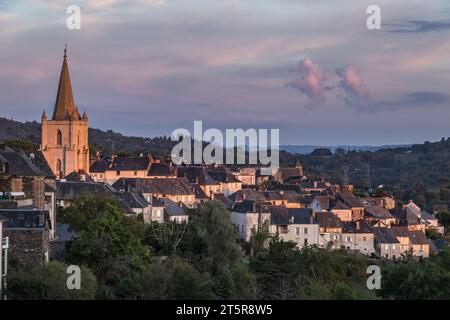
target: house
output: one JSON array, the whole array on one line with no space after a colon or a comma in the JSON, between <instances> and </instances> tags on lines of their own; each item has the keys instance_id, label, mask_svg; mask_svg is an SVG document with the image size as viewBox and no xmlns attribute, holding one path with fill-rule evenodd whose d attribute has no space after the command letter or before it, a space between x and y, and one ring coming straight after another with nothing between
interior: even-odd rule
<instances>
[{"instance_id":1,"label":"house","mask_svg":"<svg viewBox=\"0 0 450 320\"><path fill-rule=\"evenodd\" d=\"M66 208L71 206L74 201L78 198L83 195L92 196L97 195L101 195L112 196L115 190L106 184L93 182L86 182L66 181L62 179L56 182L56 202L58 207Z\"/></svg>"},{"instance_id":2,"label":"house","mask_svg":"<svg viewBox=\"0 0 450 320\"><path fill-rule=\"evenodd\" d=\"M339 241L342 234L342 230L343 226L341 220L336 215L331 212L327 211L320 212L316 212L315 217L319 225L319 245L323 247L332 248L339 248Z\"/></svg>"},{"instance_id":3,"label":"house","mask_svg":"<svg viewBox=\"0 0 450 320\"><path fill-rule=\"evenodd\" d=\"M316 196L315 196L313 201L311 202L310 207L316 211L316 212L329 211L330 203L330 197L327 195L318 195Z\"/></svg>"},{"instance_id":4,"label":"house","mask_svg":"<svg viewBox=\"0 0 450 320\"><path fill-rule=\"evenodd\" d=\"M265 222L270 223L270 216L267 205L271 204L262 205L254 200L245 200L240 202L235 203L231 213L231 223L236 227L238 234L239 238L245 240L246 242L250 241L253 231L251 230L256 230Z\"/></svg>"},{"instance_id":5,"label":"house","mask_svg":"<svg viewBox=\"0 0 450 320\"><path fill-rule=\"evenodd\" d=\"M374 241L374 234L372 229L366 221L346 221L342 223L343 227L341 237L339 243L340 247L350 250L356 251L362 254L369 255L375 254Z\"/></svg>"},{"instance_id":6,"label":"house","mask_svg":"<svg viewBox=\"0 0 450 320\"><path fill-rule=\"evenodd\" d=\"M222 187L220 182L215 180L210 176L205 167L201 166L177 166L177 177L186 179L192 184L199 186L207 197L211 198L211 194L222 193Z\"/></svg>"},{"instance_id":7,"label":"house","mask_svg":"<svg viewBox=\"0 0 450 320\"><path fill-rule=\"evenodd\" d=\"M26 155L21 149L15 150L8 147L3 143L0 143L0 208L5 208L16 209L20 208L27 209L48 210L52 225L56 223L55 177L48 166L43 155L39 152ZM54 231L52 228L49 235L54 238Z\"/></svg>"},{"instance_id":8,"label":"house","mask_svg":"<svg viewBox=\"0 0 450 320\"><path fill-rule=\"evenodd\" d=\"M132 178L121 178L113 184L113 187L120 192L129 191L134 191L142 193L147 199L149 199L154 196L160 198L168 198L176 203L181 202L188 206L193 206L196 201L194 191L186 178L166 178L154 179Z\"/></svg>"},{"instance_id":9,"label":"house","mask_svg":"<svg viewBox=\"0 0 450 320\"><path fill-rule=\"evenodd\" d=\"M164 222L164 208L160 200L156 197L152 197L148 199L142 194L138 192L119 192L115 194L115 195L119 200L125 213L129 215L137 217L142 216L144 223L149 223L155 221L162 223Z\"/></svg>"},{"instance_id":10,"label":"house","mask_svg":"<svg viewBox=\"0 0 450 320\"><path fill-rule=\"evenodd\" d=\"M399 250L401 254L407 254L411 247L410 242L409 231L407 227L403 226L394 226L391 228L393 233L396 237L399 242L400 250Z\"/></svg>"},{"instance_id":11,"label":"house","mask_svg":"<svg viewBox=\"0 0 450 320\"><path fill-rule=\"evenodd\" d=\"M425 235L424 232L418 231L409 231L409 238L413 256L415 256L423 258L428 258L430 253L430 246L429 241Z\"/></svg>"},{"instance_id":12,"label":"house","mask_svg":"<svg viewBox=\"0 0 450 320\"><path fill-rule=\"evenodd\" d=\"M0 209L0 220L3 220L3 237L7 236L9 239L9 255L15 258L20 265L34 265L48 263L49 256L50 230L55 227L51 223L48 211L28 209Z\"/></svg>"},{"instance_id":13,"label":"house","mask_svg":"<svg viewBox=\"0 0 450 320\"><path fill-rule=\"evenodd\" d=\"M395 224L396 224L396 217L391 214L388 209L385 208L385 207L373 205L369 205L365 207L365 218L366 220L371 222L373 226L384 227L389 227Z\"/></svg>"},{"instance_id":14,"label":"house","mask_svg":"<svg viewBox=\"0 0 450 320\"><path fill-rule=\"evenodd\" d=\"M319 245L319 225L314 218L313 210L309 208L287 208L284 206L272 206L267 207L270 217L269 232L272 236L276 234L284 241L292 241L296 243L298 248L302 248L309 245Z\"/></svg>"},{"instance_id":15,"label":"house","mask_svg":"<svg viewBox=\"0 0 450 320\"><path fill-rule=\"evenodd\" d=\"M303 168L299 160L297 160L294 166L295 167L287 167L279 168L278 170L273 176L274 181L282 184L286 182L289 178L296 177L300 177L300 179L303 175Z\"/></svg>"},{"instance_id":16,"label":"house","mask_svg":"<svg viewBox=\"0 0 450 320\"><path fill-rule=\"evenodd\" d=\"M256 168L252 167L232 167L231 172L238 180L242 182L242 185L251 186L257 185L256 184Z\"/></svg>"},{"instance_id":17,"label":"house","mask_svg":"<svg viewBox=\"0 0 450 320\"><path fill-rule=\"evenodd\" d=\"M388 259L393 260L401 259L402 252L402 247L394 232L391 228L380 227L373 228L375 239L375 249L376 253L379 257Z\"/></svg>"},{"instance_id":18,"label":"house","mask_svg":"<svg viewBox=\"0 0 450 320\"><path fill-rule=\"evenodd\" d=\"M344 222L353 221L352 214L352 209L340 200L333 200L331 204L330 205L331 209L330 211L337 216Z\"/></svg>"},{"instance_id":19,"label":"house","mask_svg":"<svg viewBox=\"0 0 450 320\"><path fill-rule=\"evenodd\" d=\"M223 193L226 197L237 191L242 189L242 182L235 177L229 170L229 169L224 166L216 166L206 171L212 179L220 183L220 193ZM214 192L217 193L219 192Z\"/></svg>"},{"instance_id":20,"label":"house","mask_svg":"<svg viewBox=\"0 0 450 320\"><path fill-rule=\"evenodd\" d=\"M167 222L175 222L180 224L183 223L187 223L189 219L190 215L187 207L180 202L176 203L172 200L168 198L163 198L159 199L164 209L164 221Z\"/></svg>"},{"instance_id":21,"label":"house","mask_svg":"<svg viewBox=\"0 0 450 320\"><path fill-rule=\"evenodd\" d=\"M442 227L439 223L439 221L435 216L424 210L423 210L421 214L421 217L426 229L432 229L436 231L438 233L443 235L445 231L443 225Z\"/></svg>"},{"instance_id":22,"label":"house","mask_svg":"<svg viewBox=\"0 0 450 320\"><path fill-rule=\"evenodd\" d=\"M365 207L363 202L357 197L352 193L347 191L343 191L345 192L337 193L336 195L336 199L339 200L352 210L352 220L356 221L358 220L362 220L364 217Z\"/></svg>"},{"instance_id":23,"label":"house","mask_svg":"<svg viewBox=\"0 0 450 320\"><path fill-rule=\"evenodd\" d=\"M133 178L150 179L163 178L167 179L176 177L175 169L169 165L165 164L159 159L155 159L150 154L146 156L142 155L135 157L120 157L114 156L110 159L99 159L92 164L90 168L90 176L97 182L113 184L120 178Z\"/></svg>"}]
</instances>

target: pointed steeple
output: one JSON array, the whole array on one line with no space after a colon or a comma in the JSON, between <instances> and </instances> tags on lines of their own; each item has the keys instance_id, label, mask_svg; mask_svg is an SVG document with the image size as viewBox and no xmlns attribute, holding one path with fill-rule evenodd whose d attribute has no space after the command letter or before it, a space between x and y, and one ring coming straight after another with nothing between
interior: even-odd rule
<instances>
[{"instance_id":1,"label":"pointed steeple","mask_svg":"<svg viewBox=\"0 0 450 320\"><path fill-rule=\"evenodd\" d=\"M69 71L67 60L67 44L64 50L64 56L62 68L59 83L55 106L53 114L52 120L67 120L73 117L74 113L76 119L80 119L80 115L77 109L74 101Z\"/></svg>"}]
</instances>

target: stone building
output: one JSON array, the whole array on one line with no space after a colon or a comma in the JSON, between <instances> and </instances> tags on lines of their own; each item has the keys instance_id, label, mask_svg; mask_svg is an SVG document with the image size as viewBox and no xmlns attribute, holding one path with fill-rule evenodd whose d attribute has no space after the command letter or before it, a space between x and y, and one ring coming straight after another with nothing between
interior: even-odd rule
<instances>
[{"instance_id":1,"label":"stone building","mask_svg":"<svg viewBox=\"0 0 450 320\"><path fill-rule=\"evenodd\" d=\"M64 50L64 56L55 105L52 118L48 120L45 110L42 116L42 136L40 148L52 171L57 177L62 178L73 172L89 172L89 156L88 133L88 118L86 112L81 116L74 101L71 82L69 72L66 50Z\"/></svg>"},{"instance_id":2,"label":"stone building","mask_svg":"<svg viewBox=\"0 0 450 320\"><path fill-rule=\"evenodd\" d=\"M11 259L22 265L33 265L48 263L50 249L49 245L50 241L50 232L52 227L48 211L24 209L20 210L8 209L0 209L0 220L4 220L3 225L3 234L9 238L9 248L8 253Z\"/></svg>"}]
</instances>

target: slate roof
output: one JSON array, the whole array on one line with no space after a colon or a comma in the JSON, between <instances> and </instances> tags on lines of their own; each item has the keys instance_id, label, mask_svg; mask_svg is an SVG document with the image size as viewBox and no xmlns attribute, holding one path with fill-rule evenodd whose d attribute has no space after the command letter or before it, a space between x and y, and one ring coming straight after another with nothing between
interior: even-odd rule
<instances>
[{"instance_id":1,"label":"slate roof","mask_svg":"<svg viewBox=\"0 0 450 320\"><path fill-rule=\"evenodd\" d=\"M66 182L61 181L57 181L56 184L57 188L56 197L57 200L74 200L82 194L92 195L99 194L111 194L111 190L101 183L81 182L66 181Z\"/></svg>"},{"instance_id":2,"label":"slate roof","mask_svg":"<svg viewBox=\"0 0 450 320\"><path fill-rule=\"evenodd\" d=\"M336 210L347 210L351 208L344 203L342 201L338 200L332 207L332 211L333 209Z\"/></svg>"},{"instance_id":3,"label":"slate roof","mask_svg":"<svg viewBox=\"0 0 450 320\"><path fill-rule=\"evenodd\" d=\"M144 193L150 193L168 195L193 195L194 193L188 181L184 178L160 178L156 179L136 178L121 178L113 184L114 189L120 190L122 189L127 190L136 191Z\"/></svg>"},{"instance_id":4,"label":"slate roof","mask_svg":"<svg viewBox=\"0 0 450 320\"><path fill-rule=\"evenodd\" d=\"M198 166L180 166L178 167L177 168L177 176L180 177L184 177L188 179L190 183L196 183L204 185L219 185L219 182L214 180L208 173L204 167Z\"/></svg>"},{"instance_id":5,"label":"slate roof","mask_svg":"<svg viewBox=\"0 0 450 320\"><path fill-rule=\"evenodd\" d=\"M141 209L150 206L150 204L142 194L138 192L120 192L115 194L118 196L120 202L126 207L130 209L135 209L139 208Z\"/></svg>"},{"instance_id":6,"label":"slate roof","mask_svg":"<svg viewBox=\"0 0 450 320\"><path fill-rule=\"evenodd\" d=\"M119 171L128 171L147 170L147 169L149 165L149 159L146 157L116 157L109 166L110 170Z\"/></svg>"},{"instance_id":7,"label":"slate roof","mask_svg":"<svg viewBox=\"0 0 450 320\"><path fill-rule=\"evenodd\" d=\"M343 227L342 233L373 233L373 231L370 225L365 221L344 221L343 223L342 221Z\"/></svg>"},{"instance_id":8,"label":"slate roof","mask_svg":"<svg viewBox=\"0 0 450 320\"><path fill-rule=\"evenodd\" d=\"M1 161L7 164L6 174L16 176L40 176L44 177L48 175L34 164L26 154L21 150L16 151L6 146L5 149L0 151Z\"/></svg>"},{"instance_id":9,"label":"slate roof","mask_svg":"<svg viewBox=\"0 0 450 320\"><path fill-rule=\"evenodd\" d=\"M108 160L96 160L91 166L89 170L90 170L91 173L103 173L109 169L109 165L110 161Z\"/></svg>"},{"instance_id":10,"label":"slate roof","mask_svg":"<svg viewBox=\"0 0 450 320\"><path fill-rule=\"evenodd\" d=\"M409 234L409 238L412 244L417 244L424 245L429 244L429 242L427 238L423 232L419 231L410 231Z\"/></svg>"},{"instance_id":11,"label":"slate roof","mask_svg":"<svg viewBox=\"0 0 450 320\"><path fill-rule=\"evenodd\" d=\"M162 163L152 163L148 171L148 176L173 176L174 174L171 169L169 165Z\"/></svg>"},{"instance_id":12,"label":"slate roof","mask_svg":"<svg viewBox=\"0 0 450 320\"><path fill-rule=\"evenodd\" d=\"M322 209L327 210L329 209L330 204L330 200L329 196L316 196L314 199L318 202Z\"/></svg>"},{"instance_id":13,"label":"slate roof","mask_svg":"<svg viewBox=\"0 0 450 320\"><path fill-rule=\"evenodd\" d=\"M196 198L196 199L201 200L205 200L209 199L209 197L204 191L198 184L192 183L191 186L195 194Z\"/></svg>"},{"instance_id":14,"label":"slate roof","mask_svg":"<svg viewBox=\"0 0 450 320\"><path fill-rule=\"evenodd\" d=\"M365 213L370 216L376 219L390 219L395 218L386 208L379 206L366 206L365 209Z\"/></svg>"},{"instance_id":15,"label":"slate roof","mask_svg":"<svg viewBox=\"0 0 450 320\"><path fill-rule=\"evenodd\" d=\"M189 215L189 214L186 208L183 204L178 204L170 199L166 198L162 198L160 199L163 205L166 214L170 216L184 216Z\"/></svg>"},{"instance_id":16,"label":"slate roof","mask_svg":"<svg viewBox=\"0 0 450 320\"><path fill-rule=\"evenodd\" d=\"M216 168L213 170L207 170L207 172L212 179L219 182L226 183L241 183L241 181L235 177L232 173L227 170L219 170Z\"/></svg>"},{"instance_id":17,"label":"slate roof","mask_svg":"<svg viewBox=\"0 0 450 320\"><path fill-rule=\"evenodd\" d=\"M381 227L380 227L373 228L375 238L379 243L390 244L395 244L400 243L392 229L388 228Z\"/></svg>"},{"instance_id":18,"label":"slate roof","mask_svg":"<svg viewBox=\"0 0 450 320\"><path fill-rule=\"evenodd\" d=\"M50 219L49 212L45 210L35 210L31 209L27 210L23 209L0 209L0 219L4 221L3 226L7 229L22 228L43 229L47 227L51 229L51 223Z\"/></svg>"},{"instance_id":19,"label":"slate roof","mask_svg":"<svg viewBox=\"0 0 450 320\"><path fill-rule=\"evenodd\" d=\"M312 224L318 224L314 219L312 209L308 208L287 208L284 206L270 206L268 207L270 214L270 224L280 225L297 224L311 224L311 217L312 219Z\"/></svg>"},{"instance_id":20,"label":"slate roof","mask_svg":"<svg viewBox=\"0 0 450 320\"><path fill-rule=\"evenodd\" d=\"M90 174L76 172L72 172L64 178L64 180L74 182L94 182L94 180L88 175Z\"/></svg>"},{"instance_id":21,"label":"slate roof","mask_svg":"<svg viewBox=\"0 0 450 320\"><path fill-rule=\"evenodd\" d=\"M409 232L408 227L402 226L393 226L395 227L391 227L391 229L396 237L408 238L409 236Z\"/></svg>"},{"instance_id":22,"label":"slate roof","mask_svg":"<svg viewBox=\"0 0 450 320\"><path fill-rule=\"evenodd\" d=\"M351 193L349 192L343 192L338 194L338 198L348 206L352 208L359 207L364 207L364 205L362 201L357 197Z\"/></svg>"},{"instance_id":23,"label":"slate roof","mask_svg":"<svg viewBox=\"0 0 450 320\"><path fill-rule=\"evenodd\" d=\"M318 222L320 227L329 228L342 228L342 223L339 217L337 217L334 213L326 211L322 212L316 212L316 219Z\"/></svg>"}]
</instances>

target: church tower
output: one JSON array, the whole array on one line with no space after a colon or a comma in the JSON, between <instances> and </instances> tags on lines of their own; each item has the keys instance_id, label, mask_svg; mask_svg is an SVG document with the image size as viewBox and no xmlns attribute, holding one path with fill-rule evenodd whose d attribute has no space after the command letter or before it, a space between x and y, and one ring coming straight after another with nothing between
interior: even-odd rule
<instances>
[{"instance_id":1,"label":"church tower","mask_svg":"<svg viewBox=\"0 0 450 320\"><path fill-rule=\"evenodd\" d=\"M73 172L81 172L88 173L89 169L88 121L87 113L86 112L81 116L76 106L74 101L67 59L67 47L64 51L64 56L55 105L52 118L48 120L45 111L42 116L42 129L41 150L54 174L59 178L63 178Z\"/></svg>"}]
</instances>

